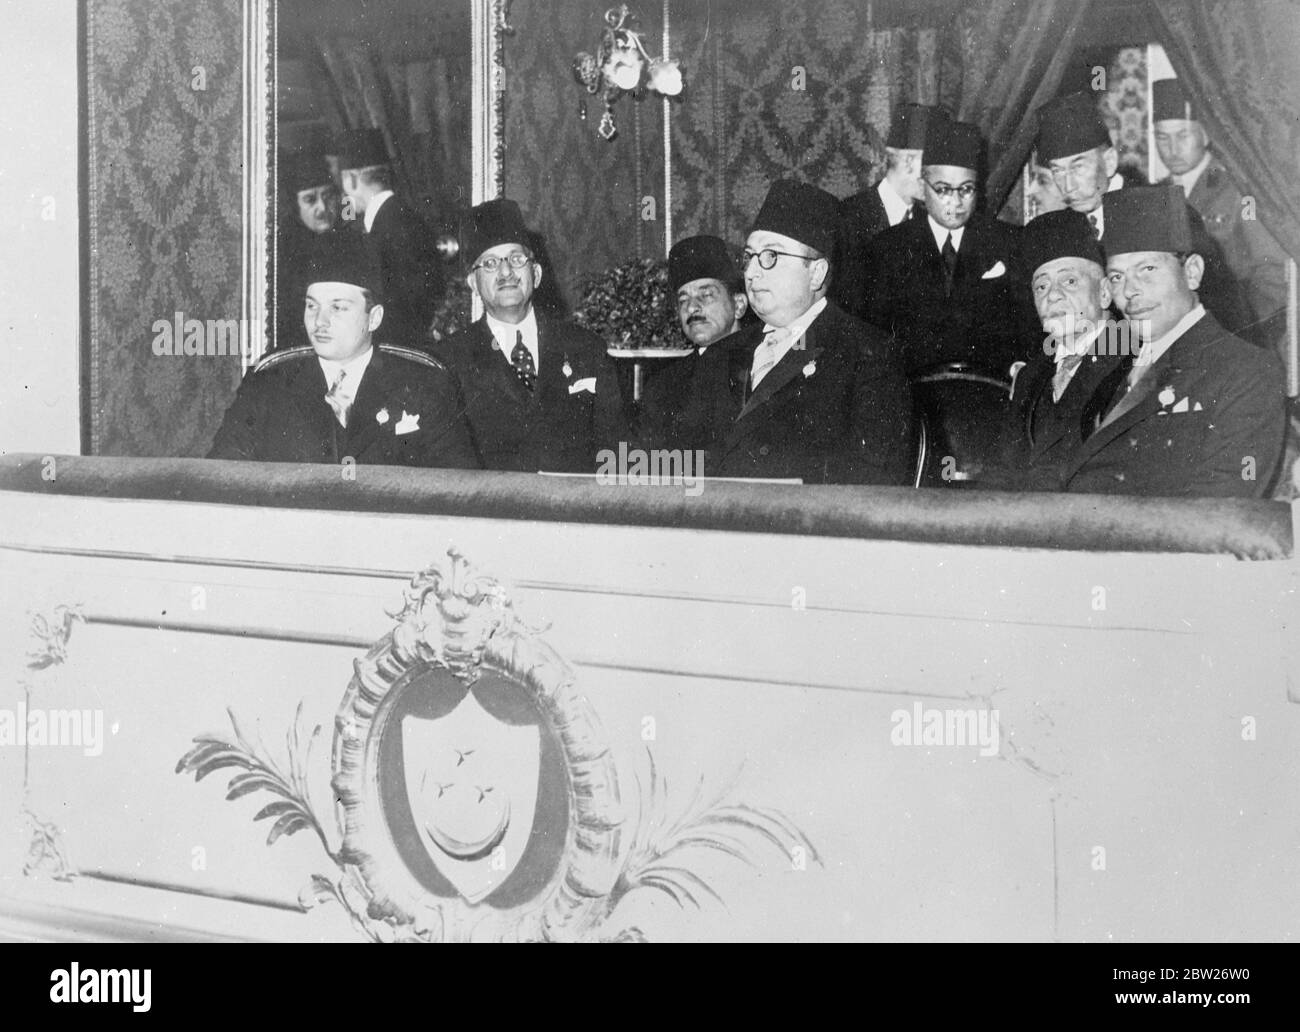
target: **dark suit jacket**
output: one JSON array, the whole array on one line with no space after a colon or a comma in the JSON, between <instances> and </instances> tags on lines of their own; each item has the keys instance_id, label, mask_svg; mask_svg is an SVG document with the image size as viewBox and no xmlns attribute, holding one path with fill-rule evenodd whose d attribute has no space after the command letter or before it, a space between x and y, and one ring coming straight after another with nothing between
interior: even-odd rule
<instances>
[{"instance_id":1,"label":"dark suit jacket","mask_svg":"<svg viewBox=\"0 0 1300 1032\"><path fill-rule=\"evenodd\" d=\"M1264 497L1283 453L1286 415L1282 368L1276 357L1231 335L1208 313L1179 339L1143 375L1129 400L1136 403L1112 422L1098 429L1074 451L1063 469L1064 489L1074 492L1182 496ZM1253 479L1242 473L1253 470Z\"/></svg>"},{"instance_id":2,"label":"dark suit jacket","mask_svg":"<svg viewBox=\"0 0 1300 1032\"><path fill-rule=\"evenodd\" d=\"M865 319L865 298L867 290L867 246L879 233L891 227L876 184L867 190L854 194L840 202L839 211L840 217L839 236L832 274L831 299L847 313Z\"/></svg>"},{"instance_id":3,"label":"dark suit jacket","mask_svg":"<svg viewBox=\"0 0 1300 1032\"><path fill-rule=\"evenodd\" d=\"M539 369L534 391L528 392L498 348L484 318L433 348L458 378L470 426L484 468L497 470L593 473L597 469L597 453L603 449L617 450L619 442L630 438L615 372L603 341L591 332L569 323L538 318ZM595 390L575 389L580 381L595 378Z\"/></svg>"},{"instance_id":4,"label":"dark suit jacket","mask_svg":"<svg viewBox=\"0 0 1300 1032\"><path fill-rule=\"evenodd\" d=\"M888 337L829 303L804 334L803 347L792 347L747 398L753 354L763 335L762 325L741 330L711 345L699 359L679 437L683 447L705 450L705 476L801 479L806 483L910 484L913 472L912 402L910 389Z\"/></svg>"},{"instance_id":5,"label":"dark suit jacket","mask_svg":"<svg viewBox=\"0 0 1300 1032\"><path fill-rule=\"evenodd\" d=\"M479 468L453 377L441 366L431 367L378 347L365 371L350 411L347 430L342 428L324 397L328 387L313 348L303 347L286 353L270 366L246 376L213 441L208 458L264 461L337 463L349 456L361 464Z\"/></svg>"},{"instance_id":6,"label":"dark suit jacket","mask_svg":"<svg viewBox=\"0 0 1300 1032\"><path fill-rule=\"evenodd\" d=\"M1001 440L998 467L988 469L979 486L1023 490L1061 490L1061 479L1064 467L1084 437L1082 418L1095 392L1122 360L1118 355L1095 354L1084 359L1057 402L1052 399L1052 382L1056 367L1053 358L1040 351L1017 375ZM1104 353L1104 340L1097 345Z\"/></svg>"},{"instance_id":7,"label":"dark suit jacket","mask_svg":"<svg viewBox=\"0 0 1300 1032\"><path fill-rule=\"evenodd\" d=\"M895 336L909 375L940 362L968 362L1005 377L1012 362L1028 358L1034 342L1043 338L1019 256L1019 229L975 213L964 229L951 297L945 291L943 261L927 218L919 215L881 232L867 247L866 320Z\"/></svg>"},{"instance_id":8,"label":"dark suit jacket","mask_svg":"<svg viewBox=\"0 0 1300 1032\"><path fill-rule=\"evenodd\" d=\"M637 438L643 448L674 448L680 435L680 423L690 397L691 387L700 358L699 350L691 350L679 358L649 360L644 364L649 367L644 374L643 391L637 418Z\"/></svg>"},{"instance_id":9,"label":"dark suit jacket","mask_svg":"<svg viewBox=\"0 0 1300 1032\"><path fill-rule=\"evenodd\" d=\"M384 282L384 330L386 339L396 344L423 348L427 346L425 338L444 289L444 278L434 243L434 237L416 213L396 196L392 196L381 206L370 231L364 234L367 246L378 265Z\"/></svg>"}]
</instances>

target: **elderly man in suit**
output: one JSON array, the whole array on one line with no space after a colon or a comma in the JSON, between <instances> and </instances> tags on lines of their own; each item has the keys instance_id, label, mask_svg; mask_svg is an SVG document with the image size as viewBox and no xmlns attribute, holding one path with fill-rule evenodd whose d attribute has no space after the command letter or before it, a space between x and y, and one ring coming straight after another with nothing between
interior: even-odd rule
<instances>
[{"instance_id":1,"label":"elderly man in suit","mask_svg":"<svg viewBox=\"0 0 1300 1032\"><path fill-rule=\"evenodd\" d=\"M1286 255L1256 217L1253 207L1243 203L1243 194L1211 151L1209 138L1177 79L1166 79L1153 82L1153 115L1156 149L1171 175L1165 182L1182 186L1189 204L1199 213L1207 231L1220 246L1226 265L1244 290L1251 317L1250 332L1242 334L1255 342L1272 348L1280 342L1285 328Z\"/></svg>"},{"instance_id":2,"label":"elderly man in suit","mask_svg":"<svg viewBox=\"0 0 1300 1032\"><path fill-rule=\"evenodd\" d=\"M752 226L742 258L747 298L763 323L721 339L700 357L680 429L687 447L704 449L707 476L798 479L806 483L906 484L911 479L911 392L887 336L845 313L827 298L839 205L834 196L809 184L780 179L773 184Z\"/></svg>"},{"instance_id":3,"label":"elderly man in suit","mask_svg":"<svg viewBox=\"0 0 1300 1032\"><path fill-rule=\"evenodd\" d=\"M1004 430L1001 465L980 478L981 487L1060 490L1060 470L1083 439L1082 417L1094 393L1136 344L1127 326L1109 321L1111 294L1102 248L1085 216L1067 208L1042 214L1027 224L1022 235L1022 253L1043 335L1043 345L1014 378L1010 412Z\"/></svg>"},{"instance_id":4,"label":"elderly man in suit","mask_svg":"<svg viewBox=\"0 0 1300 1032\"><path fill-rule=\"evenodd\" d=\"M1195 248L1181 186L1129 187L1107 200L1107 273L1112 294L1126 317L1141 327L1141 347L1136 359L1124 360L1097 390L1083 417L1085 438L1062 469L1063 485L1071 492L1155 495L1260 497L1266 494L1282 457L1286 418L1282 368L1274 355L1248 344L1226 331L1197 299L1204 263Z\"/></svg>"},{"instance_id":5,"label":"elderly man in suit","mask_svg":"<svg viewBox=\"0 0 1300 1032\"><path fill-rule=\"evenodd\" d=\"M344 218L360 219L364 238L381 273L388 311L386 336L391 343L424 348L430 324L445 287L433 236L418 214L394 194L394 174L381 129L362 129L345 131L337 142L340 176L345 197Z\"/></svg>"},{"instance_id":6,"label":"elderly man in suit","mask_svg":"<svg viewBox=\"0 0 1300 1032\"><path fill-rule=\"evenodd\" d=\"M894 113L885 145L885 174L875 186L844 199L840 204L841 222L831 290L832 299L846 312L862 318L866 288L866 249L871 240L882 231L909 218L924 201L922 166L927 129L932 119L936 121L950 117L941 107L905 103Z\"/></svg>"},{"instance_id":7,"label":"elderly man in suit","mask_svg":"<svg viewBox=\"0 0 1300 1032\"><path fill-rule=\"evenodd\" d=\"M539 318L532 299L544 273L529 246L532 237L515 202L502 197L473 208L463 228L462 254L473 263L468 278L471 289L483 301L484 318L435 347L458 377L475 443L485 469L529 472L595 473L599 451L616 447L629 437L615 371L601 338L569 322Z\"/></svg>"},{"instance_id":8,"label":"elderly man in suit","mask_svg":"<svg viewBox=\"0 0 1300 1032\"><path fill-rule=\"evenodd\" d=\"M676 438L677 426L700 358L711 344L739 330L749 307L737 260L720 238L708 234L680 239L670 250L668 261L669 289L675 299L678 319L684 335L695 347L683 357L654 364L646 378L640 413L641 436L649 445L667 445Z\"/></svg>"},{"instance_id":9,"label":"elderly man in suit","mask_svg":"<svg viewBox=\"0 0 1300 1032\"><path fill-rule=\"evenodd\" d=\"M1126 184L1118 169L1118 153L1100 113L1095 93L1072 93L1052 100L1039 109L1038 158L1049 168L1068 206L1086 216L1105 246L1109 218L1108 201ZM1220 247L1207 232L1199 216L1193 211L1189 217L1197 251L1206 266L1200 292L1204 305L1225 326L1235 333L1251 321L1238 284L1223 259Z\"/></svg>"},{"instance_id":10,"label":"elderly man in suit","mask_svg":"<svg viewBox=\"0 0 1300 1032\"><path fill-rule=\"evenodd\" d=\"M317 151L306 150L282 154L277 175L286 200L278 231L276 261L276 347L282 349L302 344L302 306L308 268L319 252L335 244L339 236L336 226L340 210L339 192L325 156Z\"/></svg>"},{"instance_id":11,"label":"elderly man in suit","mask_svg":"<svg viewBox=\"0 0 1300 1032\"><path fill-rule=\"evenodd\" d=\"M311 346L282 352L245 378L215 437L208 458L287 462L341 463L479 468L453 378L444 368L426 357L375 345L384 319L381 278L358 240L318 255L306 277L303 320Z\"/></svg>"},{"instance_id":12,"label":"elderly man in suit","mask_svg":"<svg viewBox=\"0 0 1300 1032\"><path fill-rule=\"evenodd\" d=\"M866 320L895 336L909 374L917 374L936 364L962 362L1004 376L1013 362L1026 356L1038 332L1019 260L1018 228L975 212L982 142L976 125L942 120L930 124L923 177L926 217L910 219L879 234L868 246Z\"/></svg>"}]
</instances>

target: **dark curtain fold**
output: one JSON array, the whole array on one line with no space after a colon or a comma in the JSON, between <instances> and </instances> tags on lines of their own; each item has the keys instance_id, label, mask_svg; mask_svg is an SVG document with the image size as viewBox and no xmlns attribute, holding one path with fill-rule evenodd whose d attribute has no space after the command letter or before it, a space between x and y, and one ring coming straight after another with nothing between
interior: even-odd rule
<instances>
[{"instance_id":1,"label":"dark curtain fold","mask_svg":"<svg viewBox=\"0 0 1300 1032\"><path fill-rule=\"evenodd\" d=\"M1147 12L1181 83L1209 131L1217 155L1234 179L1257 199L1257 217L1289 255L1300 255L1300 98L1300 6L1292 0L1260 0L1247 4L1225 0L1146 0Z\"/></svg>"},{"instance_id":2,"label":"dark curtain fold","mask_svg":"<svg viewBox=\"0 0 1300 1032\"><path fill-rule=\"evenodd\" d=\"M965 7L946 33L945 52L959 54L961 59L943 63L945 71L952 66L960 69L960 82L941 84L940 99L951 106L959 119L978 124L989 143L989 169L985 184L986 210L995 213L1002 208L1030 154L1036 132L1035 109L1055 95L1075 47L1076 38L1091 6L1090 0L983 0Z\"/></svg>"}]
</instances>

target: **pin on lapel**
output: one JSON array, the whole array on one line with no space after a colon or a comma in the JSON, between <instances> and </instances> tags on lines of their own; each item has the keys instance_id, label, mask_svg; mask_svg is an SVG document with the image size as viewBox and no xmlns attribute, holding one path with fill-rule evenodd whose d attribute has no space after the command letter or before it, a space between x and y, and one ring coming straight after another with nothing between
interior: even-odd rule
<instances>
[{"instance_id":1,"label":"pin on lapel","mask_svg":"<svg viewBox=\"0 0 1300 1032\"><path fill-rule=\"evenodd\" d=\"M376 419L379 424L383 425L389 422L390 416L387 408L386 407L379 410L376 414Z\"/></svg>"},{"instance_id":2,"label":"pin on lapel","mask_svg":"<svg viewBox=\"0 0 1300 1032\"><path fill-rule=\"evenodd\" d=\"M571 378L573 371L569 362L566 358L562 367L562 374L567 379Z\"/></svg>"},{"instance_id":3,"label":"pin on lapel","mask_svg":"<svg viewBox=\"0 0 1300 1032\"><path fill-rule=\"evenodd\" d=\"M802 372L804 377L807 378L811 377L816 371L816 361L811 359L803 368Z\"/></svg>"}]
</instances>

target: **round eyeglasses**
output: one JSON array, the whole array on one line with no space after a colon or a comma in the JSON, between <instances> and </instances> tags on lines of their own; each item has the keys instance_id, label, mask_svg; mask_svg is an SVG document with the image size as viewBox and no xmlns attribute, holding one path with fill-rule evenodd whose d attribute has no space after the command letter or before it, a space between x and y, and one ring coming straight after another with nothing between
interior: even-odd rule
<instances>
[{"instance_id":1,"label":"round eyeglasses","mask_svg":"<svg viewBox=\"0 0 1300 1032\"><path fill-rule=\"evenodd\" d=\"M746 270L753 259L757 258L761 269L770 270L775 266L778 256L788 256L798 258L807 261L815 260L812 256L766 248L759 251L753 251L748 249L742 250L740 266L742 271Z\"/></svg>"},{"instance_id":2,"label":"round eyeglasses","mask_svg":"<svg viewBox=\"0 0 1300 1032\"><path fill-rule=\"evenodd\" d=\"M504 257L496 256L487 256L471 267L474 272L480 269L493 273L497 272L504 264L508 264L511 269L520 270L531 262L531 256L523 252L513 252Z\"/></svg>"},{"instance_id":3,"label":"round eyeglasses","mask_svg":"<svg viewBox=\"0 0 1300 1032\"><path fill-rule=\"evenodd\" d=\"M977 192L976 184L968 182L955 187L945 183L935 184L927 179L923 181L942 199L946 199L955 194L963 200L969 199Z\"/></svg>"}]
</instances>

